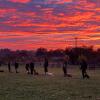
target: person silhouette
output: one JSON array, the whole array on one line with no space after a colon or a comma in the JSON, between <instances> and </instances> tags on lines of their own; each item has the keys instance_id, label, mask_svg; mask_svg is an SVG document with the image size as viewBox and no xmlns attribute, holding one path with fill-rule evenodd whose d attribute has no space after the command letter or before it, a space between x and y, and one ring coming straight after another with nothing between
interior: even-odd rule
<instances>
[{"instance_id":1,"label":"person silhouette","mask_svg":"<svg viewBox=\"0 0 100 100\"><path fill-rule=\"evenodd\" d=\"M4 72L5 71L1 69L2 65L0 61L0 72Z\"/></svg>"},{"instance_id":2,"label":"person silhouette","mask_svg":"<svg viewBox=\"0 0 100 100\"><path fill-rule=\"evenodd\" d=\"M30 64L30 74L33 75L34 67L34 63L32 61Z\"/></svg>"},{"instance_id":3,"label":"person silhouette","mask_svg":"<svg viewBox=\"0 0 100 100\"><path fill-rule=\"evenodd\" d=\"M25 65L25 67L27 74L30 74L29 70L29 66L30 67L28 63Z\"/></svg>"},{"instance_id":4,"label":"person silhouette","mask_svg":"<svg viewBox=\"0 0 100 100\"><path fill-rule=\"evenodd\" d=\"M15 62L15 69L16 73L18 73L19 63L17 62Z\"/></svg>"},{"instance_id":5,"label":"person silhouette","mask_svg":"<svg viewBox=\"0 0 100 100\"><path fill-rule=\"evenodd\" d=\"M0 69L1 67L1 61L0 63Z\"/></svg>"},{"instance_id":6,"label":"person silhouette","mask_svg":"<svg viewBox=\"0 0 100 100\"><path fill-rule=\"evenodd\" d=\"M44 59L44 68L45 76L48 72L48 60L46 56Z\"/></svg>"},{"instance_id":7,"label":"person silhouette","mask_svg":"<svg viewBox=\"0 0 100 100\"><path fill-rule=\"evenodd\" d=\"M11 64L12 63L8 62L8 71L11 72Z\"/></svg>"},{"instance_id":8,"label":"person silhouette","mask_svg":"<svg viewBox=\"0 0 100 100\"><path fill-rule=\"evenodd\" d=\"M89 75L88 76L86 69L87 71L87 67L88 65L86 59L81 59L81 64L80 62L81 66L80 70L81 69L83 79L87 78L88 80L90 78Z\"/></svg>"},{"instance_id":9,"label":"person silhouette","mask_svg":"<svg viewBox=\"0 0 100 100\"><path fill-rule=\"evenodd\" d=\"M69 74L68 73L68 64L69 56L65 55L63 61L63 65L62 70L63 68L64 77L68 76L66 77L73 77Z\"/></svg>"},{"instance_id":10,"label":"person silhouette","mask_svg":"<svg viewBox=\"0 0 100 100\"><path fill-rule=\"evenodd\" d=\"M35 67L35 63L33 62L31 62L30 65L30 72L32 76L34 72L34 75L38 75L40 74L36 71Z\"/></svg>"},{"instance_id":11,"label":"person silhouette","mask_svg":"<svg viewBox=\"0 0 100 100\"><path fill-rule=\"evenodd\" d=\"M66 55L63 60L63 69L64 77L68 76L67 75L67 69L68 59Z\"/></svg>"}]
</instances>

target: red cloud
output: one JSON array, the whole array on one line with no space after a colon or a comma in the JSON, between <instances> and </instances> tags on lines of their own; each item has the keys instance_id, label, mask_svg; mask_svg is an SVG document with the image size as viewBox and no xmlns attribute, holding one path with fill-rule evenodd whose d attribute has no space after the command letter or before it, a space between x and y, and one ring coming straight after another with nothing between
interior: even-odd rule
<instances>
[{"instance_id":1,"label":"red cloud","mask_svg":"<svg viewBox=\"0 0 100 100\"><path fill-rule=\"evenodd\" d=\"M60 48L64 48L67 46L74 46L74 37L77 36L78 38L78 45L81 46L86 45L84 46L89 46L93 45L97 48L100 48L100 30L99 32L100 26L99 27L100 17L98 14L99 14L100 8L95 6L97 5L96 4L92 2L88 2L88 0L42 0L44 1L47 3L54 4L52 5L56 4L57 7L51 6L42 7L41 5L37 5L40 0L35 0L32 1L34 2L35 1L38 3L35 5L35 7L30 6L29 8L26 6L25 10L19 10L21 6L21 4L17 11L17 5L14 9L13 7L8 8L4 7L5 8L0 8L0 19L1 17L0 24L0 47L3 48L8 48L6 47L10 45L10 48L13 49L33 49L41 47L44 47L50 49ZM31 1L33 0L13 0L9 0L7 1L18 3L22 3L26 4L26 3ZM77 1L74 6L74 1ZM68 2L72 2L73 3L68 3ZM58 3L58 7L57 5Z\"/></svg>"},{"instance_id":2,"label":"red cloud","mask_svg":"<svg viewBox=\"0 0 100 100\"><path fill-rule=\"evenodd\" d=\"M32 1L30 0L10 0L8 1L14 2L25 3Z\"/></svg>"},{"instance_id":3,"label":"red cloud","mask_svg":"<svg viewBox=\"0 0 100 100\"><path fill-rule=\"evenodd\" d=\"M60 2L58 3L63 3L72 2L72 0L57 0Z\"/></svg>"},{"instance_id":4,"label":"red cloud","mask_svg":"<svg viewBox=\"0 0 100 100\"><path fill-rule=\"evenodd\" d=\"M55 3L56 4L61 4L65 3L72 2L72 0L47 0L46 3L49 4Z\"/></svg>"}]
</instances>

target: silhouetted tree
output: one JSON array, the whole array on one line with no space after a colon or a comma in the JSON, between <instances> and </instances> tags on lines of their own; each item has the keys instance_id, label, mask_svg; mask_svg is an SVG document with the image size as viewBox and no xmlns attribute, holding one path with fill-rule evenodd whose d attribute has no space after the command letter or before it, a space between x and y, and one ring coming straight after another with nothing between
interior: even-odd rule
<instances>
[{"instance_id":1,"label":"silhouetted tree","mask_svg":"<svg viewBox=\"0 0 100 100\"><path fill-rule=\"evenodd\" d=\"M37 57L41 57L46 56L48 51L46 50L48 49L42 48L38 48L36 51L36 55Z\"/></svg>"}]
</instances>

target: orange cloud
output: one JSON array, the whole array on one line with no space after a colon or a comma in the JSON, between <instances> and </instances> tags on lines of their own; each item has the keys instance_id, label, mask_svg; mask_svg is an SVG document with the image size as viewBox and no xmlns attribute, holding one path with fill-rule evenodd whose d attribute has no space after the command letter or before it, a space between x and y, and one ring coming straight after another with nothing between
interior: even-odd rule
<instances>
[{"instance_id":1,"label":"orange cloud","mask_svg":"<svg viewBox=\"0 0 100 100\"><path fill-rule=\"evenodd\" d=\"M96 1L92 0L43 0L41 3L41 0L3 0L5 1L3 4L0 0L0 47L3 48L10 46L11 49L35 49L41 47L45 47L49 49L64 48L67 46L71 47L75 45L75 37L78 37L78 46L86 45L87 46L93 45L97 48L99 48L100 46L100 21L100 17L99 13L100 9L97 5ZM18 4L20 3L24 3L24 5L22 4ZM29 2L31 3L27 4L25 4ZM11 1L9 2L5 2L7 1ZM89 2L92 1L94 2Z\"/></svg>"},{"instance_id":2,"label":"orange cloud","mask_svg":"<svg viewBox=\"0 0 100 100\"><path fill-rule=\"evenodd\" d=\"M31 1L32 0L8 0L12 2L13 2L17 3L15 2L23 3L27 3Z\"/></svg>"}]
</instances>

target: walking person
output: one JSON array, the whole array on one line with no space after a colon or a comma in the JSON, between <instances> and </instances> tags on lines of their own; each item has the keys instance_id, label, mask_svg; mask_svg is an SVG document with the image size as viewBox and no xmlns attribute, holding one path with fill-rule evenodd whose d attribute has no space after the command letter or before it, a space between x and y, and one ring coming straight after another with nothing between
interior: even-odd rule
<instances>
[{"instance_id":1,"label":"walking person","mask_svg":"<svg viewBox=\"0 0 100 100\"><path fill-rule=\"evenodd\" d=\"M63 63L63 67L62 67L64 75L64 77L73 77L69 74L68 73L68 62L69 58L66 54L66 56L64 56Z\"/></svg>"},{"instance_id":2,"label":"walking person","mask_svg":"<svg viewBox=\"0 0 100 100\"><path fill-rule=\"evenodd\" d=\"M38 75L40 74L36 71L35 67L35 63L33 62L31 62L30 65L30 74L32 75L35 74L33 75Z\"/></svg>"},{"instance_id":3,"label":"walking person","mask_svg":"<svg viewBox=\"0 0 100 100\"><path fill-rule=\"evenodd\" d=\"M16 73L18 73L19 63L15 62L15 69Z\"/></svg>"},{"instance_id":4,"label":"walking person","mask_svg":"<svg viewBox=\"0 0 100 100\"><path fill-rule=\"evenodd\" d=\"M34 63L32 61L30 64L30 74L33 75L34 67Z\"/></svg>"},{"instance_id":5,"label":"walking person","mask_svg":"<svg viewBox=\"0 0 100 100\"><path fill-rule=\"evenodd\" d=\"M30 74L29 69L30 65L29 67L29 63L28 62L25 66L25 67L27 74Z\"/></svg>"},{"instance_id":6,"label":"walking person","mask_svg":"<svg viewBox=\"0 0 100 100\"><path fill-rule=\"evenodd\" d=\"M81 64L80 62L81 68L80 67L83 79L87 78L88 80L90 78L88 74L87 73L87 67L88 65L86 59L81 59Z\"/></svg>"},{"instance_id":7,"label":"walking person","mask_svg":"<svg viewBox=\"0 0 100 100\"><path fill-rule=\"evenodd\" d=\"M1 66L1 61L0 63L0 68Z\"/></svg>"},{"instance_id":8,"label":"walking person","mask_svg":"<svg viewBox=\"0 0 100 100\"><path fill-rule=\"evenodd\" d=\"M48 60L46 56L44 59L44 68L45 76L48 72Z\"/></svg>"},{"instance_id":9,"label":"walking person","mask_svg":"<svg viewBox=\"0 0 100 100\"><path fill-rule=\"evenodd\" d=\"M4 70L2 70L2 63L0 61L0 72L4 72Z\"/></svg>"},{"instance_id":10,"label":"walking person","mask_svg":"<svg viewBox=\"0 0 100 100\"><path fill-rule=\"evenodd\" d=\"M0 68L1 70L1 66L2 66L0 61Z\"/></svg>"},{"instance_id":11,"label":"walking person","mask_svg":"<svg viewBox=\"0 0 100 100\"><path fill-rule=\"evenodd\" d=\"M11 64L12 63L8 62L8 70L11 74Z\"/></svg>"}]
</instances>

